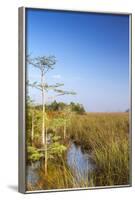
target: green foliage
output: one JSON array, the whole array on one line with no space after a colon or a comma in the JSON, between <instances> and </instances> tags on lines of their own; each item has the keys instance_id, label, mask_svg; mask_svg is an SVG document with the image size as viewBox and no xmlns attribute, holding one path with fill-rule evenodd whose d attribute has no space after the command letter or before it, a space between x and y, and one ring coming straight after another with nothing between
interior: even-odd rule
<instances>
[{"instance_id":1,"label":"green foliage","mask_svg":"<svg viewBox=\"0 0 135 200\"><path fill-rule=\"evenodd\" d=\"M58 135L51 135L51 141L49 145L48 146L48 154L51 155L51 158L55 158L55 156L61 156L66 150L67 149L65 145L61 144L60 144L59 140L62 138Z\"/></svg>"},{"instance_id":2,"label":"green foliage","mask_svg":"<svg viewBox=\"0 0 135 200\"><path fill-rule=\"evenodd\" d=\"M85 109L84 109L83 105L78 103L76 104L73 102L70 103L71 109L72 111L77 113L78 114L84 114L85 113Z\"/></svg>"},{"instance_id":3,"label":"green foliage","mask_svg":"<svg viewBox=\"0 0 135 200\"><path fill-rule=\"evenodd\" d=\"M59 140L60 138L61 140L61 137L57 135L56 137L56 135L52 137L52 141L55 142Z\"/></svg>"},{"instance_id":4,"label":"green foliage","mask_svg":"<svg viewBox=\"0 0 135 200\"><path fill-rule=\"evenodd\" d=\"M41 128L42 116L42 112L40 110L36 109L36 108L33 103L31 104L32 101L31 100L29 105L29 103L27 103L26 108L26 129L27 139L27 143L32 144L31 137L32 126L32 122L33 120L34 136L34 141L33 141L38 147L40 144L40 140Z\"/></svg>"},{"instance_id":5,"label":"green foliage","mask_svg":"<svg viewBox=\"0 0 135 200\"><path fill-rule=\"evenodd\" d=\"M64 151L66 151L67 147L66 149L66 146L63 145L58 142L55 142L51 144L49 150L49 154L54 155L61 156Z\"/></svg>"},{"instance_id":6,"label":"green foliage","mask_svg":"<svg viewBox=\"0 0 135 200\"><path fill-rule=\"evenodd\" d=\"M33 161L31 162L38 161L42 156L43 158L43 153L39 152L35 147L30 146L29 145L27 149L28 161Z\"/></svg>"},{"instance_id":7,"label":"green foliage","mask_svg":"<svg viewBox=\"0 0 135 200\"><path fill-rule=\"evenodd\" d=\"M56 100L51 103L52 104L46 105L46 110L49 111L63 111L66 107L70 107L71 111L76 113L79 114L84 114L85 112L85 110L82 104L72 102L69 104L68 104L61 102L57 102ZM40 108L40 106L37 107Z\"/></svg>"}]
</instances>

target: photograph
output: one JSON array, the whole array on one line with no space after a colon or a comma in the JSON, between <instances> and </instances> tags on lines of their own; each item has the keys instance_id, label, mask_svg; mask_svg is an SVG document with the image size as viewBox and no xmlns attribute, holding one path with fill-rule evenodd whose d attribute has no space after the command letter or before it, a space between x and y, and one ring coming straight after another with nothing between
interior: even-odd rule
<instances>
[{"instance_id":1,"label":"photograph","mask_svg":"<svg viewBox=\"0 0 135 200\"><path fill-rule=\"evenodd\" d=\"M130 14L72 11L31 8L26 8L25 11L25 132L25 190L29 192L39 191L53 191L101 188L107 187L131 186L131 83L130 38L130 25L131 18Z\"/></svg>"}]
</instances>

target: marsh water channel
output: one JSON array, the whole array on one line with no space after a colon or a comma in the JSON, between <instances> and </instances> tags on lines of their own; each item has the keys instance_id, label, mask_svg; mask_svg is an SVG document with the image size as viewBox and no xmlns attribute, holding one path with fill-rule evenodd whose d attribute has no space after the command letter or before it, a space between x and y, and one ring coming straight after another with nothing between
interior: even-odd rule
<instances>
[{"instance_id":1,"label":"marsh water channel","mask_svg":"<svg viewBox=\"0 0 135 200\"><path fill-rule=\"evenodd\" d=\"M95 168L95 165L92 159L90 154L81 149L81 146L74 144L76 143L71 142L68 148L66 156L66 161L68 166L71 170L73 174L76 181L81 182L90 181L91 171L92 173ZM27 168L27 183L34 187L41 179L40 175L39 174L41 168L43 164L43 163L42 159L41 161L37 161L28 165Z\"/></svg>"}]
</instances>

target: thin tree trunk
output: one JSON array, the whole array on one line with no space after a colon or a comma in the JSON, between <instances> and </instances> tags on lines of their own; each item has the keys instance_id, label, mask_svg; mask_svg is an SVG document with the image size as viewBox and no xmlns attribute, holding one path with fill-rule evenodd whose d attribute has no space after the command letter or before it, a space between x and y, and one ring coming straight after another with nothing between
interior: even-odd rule
<instances>
[{"instance_id":1,"label":"thin tree trunk","mask_svg":"<svg viewBox=\"0 0 135 200\"><path fill-rule=\"evenodd\" d=\"M45 175L47 175L47 164L48 166L47 162L48 158L47 157L47 128L46 126L45 133L45 146L44 144L45 152Z\"/></svg>"},{"instance_id":2,"label":"thin tree trunk","mask_svg":"<svg viewBox=\"0 0 135 200\"><path fill-rule=\"evenodd\" d=\"M64 123L64 140L66 137L66 120Z\"/></svg>"},{"instance_id":3,"label":"thin tree trunk","mask_svg":"<svg viewBox=\"0 0 135 200\"><path fill-rule=\"evenodd\" d=\"M45 142L45 137L44 139L45 133L45 108L44 95L44 87L43 83L44 85L43 78L43 74L42 72L41 77L42 91L42 143L44 146Z\"/></svg>"},{"instance_id":4,"label":"thin tree trunk","mask_svg":"<svg viewBox=\"0 0 135 200\"><path fill-rule=\"evenodd\" d=\"M43 81L44 76L43 71L41 75L42 90L42 144L44 145L45 153L45 175L47 175L47 130L46 132L47 128L46 126L45 128L45 94L44 83L44 79Z\"/></svg>"},{"instance_id":5,"label":"thin tree trunk","mask_svg":"<svg viewBox=\"0 0 135 200\"><path fill-rule=\"evenodd\" d=\"M32 126L31 135L32 145L33 147L34 134L34 109L32 112Z\"/></svg>"}]
</instances>

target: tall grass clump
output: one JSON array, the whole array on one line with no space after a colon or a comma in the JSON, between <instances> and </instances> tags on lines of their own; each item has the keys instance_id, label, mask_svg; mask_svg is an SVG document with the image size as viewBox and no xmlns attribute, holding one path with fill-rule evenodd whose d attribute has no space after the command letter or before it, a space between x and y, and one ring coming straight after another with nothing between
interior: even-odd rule
<instances>
[{"instance_id":1,"label":"tall grass clump","mask_svg":"<svg viewBox=\"0 0 135 200\"><path fill-rule=\"evenodd\" d=\"M125 185L129 184L129 153L130 155L129 146L129 118L128 113L91 113L93 114L79 115L75 116L72 120L72 122L68 130L68 136L75 142L81 145L82 148L86 150L91 154L94 161L96 165L96 169L93 173L93 181L95 186L102 186L121 185Z\"/></svg>"},{"instance_id":2,"label":"tall grass clump","mask_svg":"<svg viewBox=\"0 0 135 200\"><path fill-rule=\"evenodd\" d=\"M48 165L48 173L46 176L44 173L44 167L38 170L40 171L38 173L40 177L39 181L34 185L34 186L30 184L27 184L27 189L30 191L36 190L40 190L59 189L64 189L81 188L90 187L91 182L88 182L88 180L78 180L78 179L67 165L64 158L63 157L59 157L59 161L49 162Z\"/></svg>"}]
</instances>

